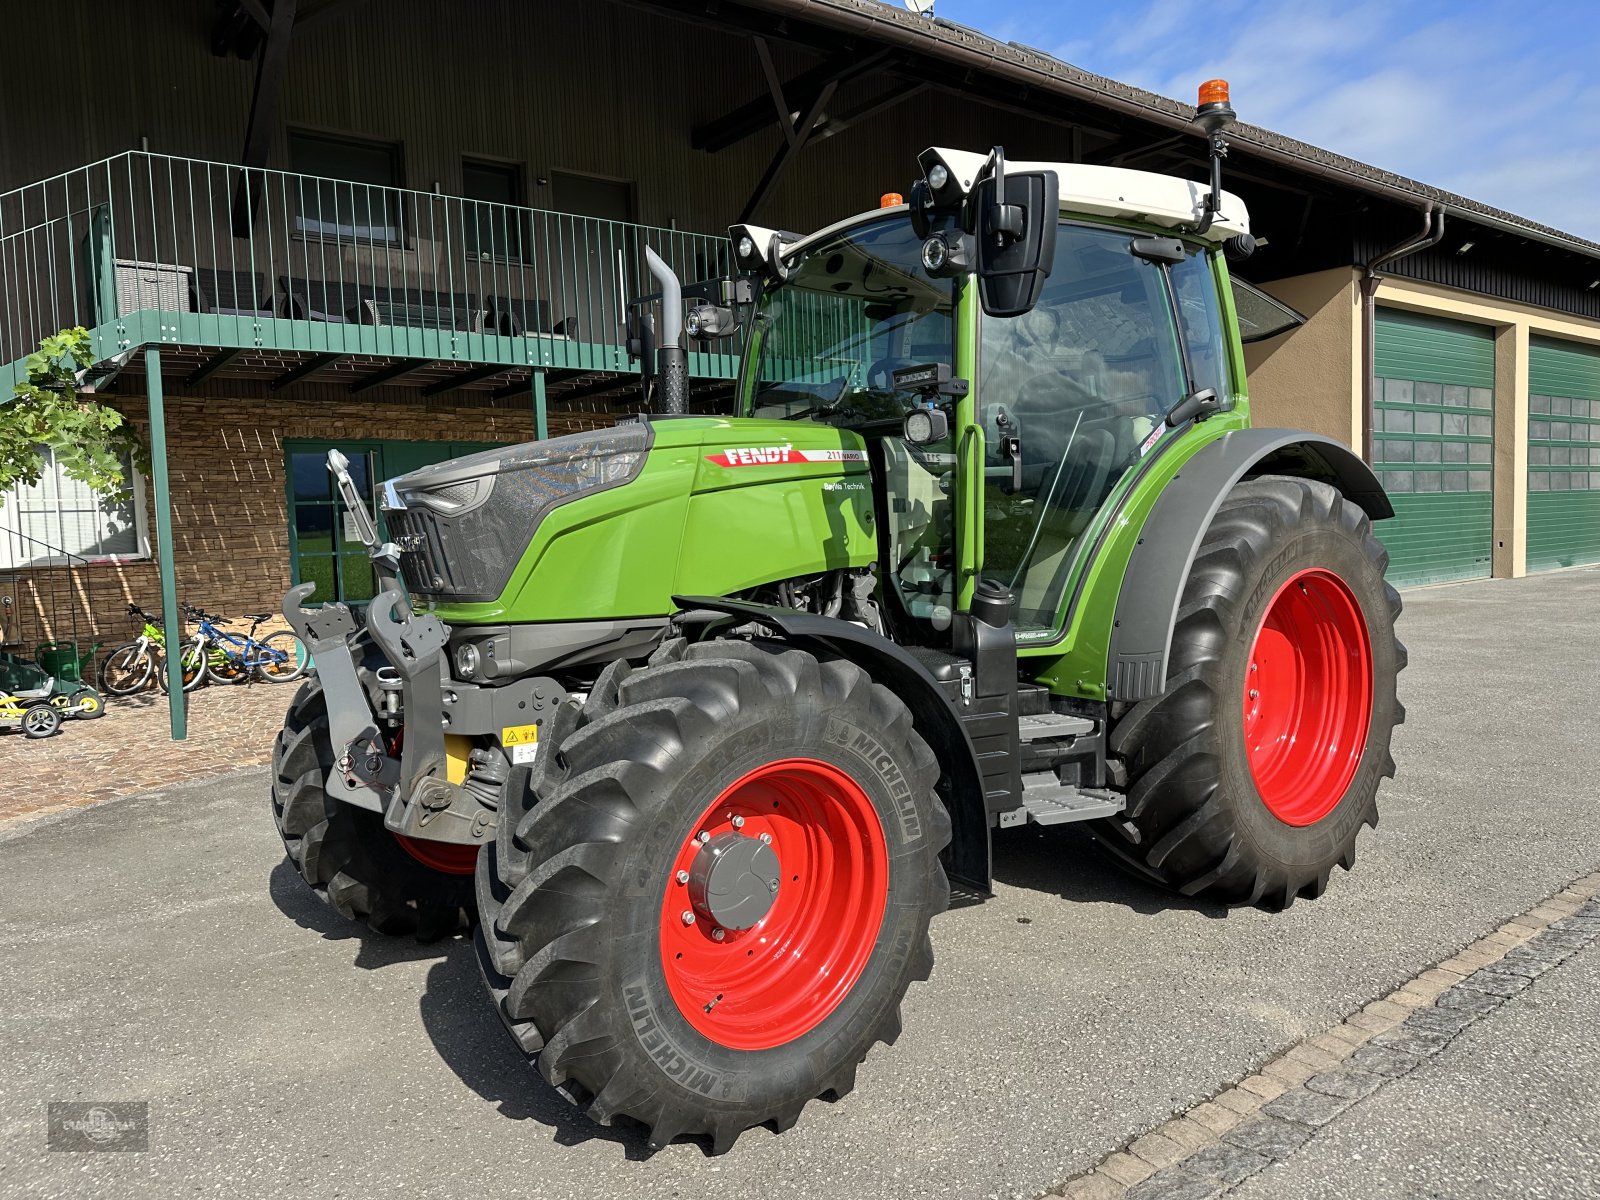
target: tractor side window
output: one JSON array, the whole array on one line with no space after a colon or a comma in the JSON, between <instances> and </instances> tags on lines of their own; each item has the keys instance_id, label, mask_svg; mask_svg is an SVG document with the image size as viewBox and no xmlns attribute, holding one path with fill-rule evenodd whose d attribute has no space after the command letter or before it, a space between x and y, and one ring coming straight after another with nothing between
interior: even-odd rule
<instances>
[{"instance_id":1,"label":"tractor side window","mask_svg":"<svg viewBox=\"0 0 1600 1200\"><path fill-rule=\"evenodd\" d=\"M1229 372L1225 328L1211 261L1206 253L1193 253L1184 262L1172 265L1171 276L1195 391L1213 388L1225 408L1230 404L1232 394Z\"/></svg>"},{"instance_id":2,"label":"tractor side window","mask_svg":"<svg viewBox=\"0 0 1600 1200\"><path fill-rule=\"evenodd\" d=\"M1053 629L1078 542L1120 479L1155 445L1165 414L1188 390L1162 267L1132 254L1128 232L1063 222L1051 273L1036 309L1017 318L983 318L977 408L986 433L984 574L1010 586L1018 598L1013 618L1019 633ZM1020 445L1020 487L1014 461L1004 453L1008 437Z\"/></svg>"}]
</instances>

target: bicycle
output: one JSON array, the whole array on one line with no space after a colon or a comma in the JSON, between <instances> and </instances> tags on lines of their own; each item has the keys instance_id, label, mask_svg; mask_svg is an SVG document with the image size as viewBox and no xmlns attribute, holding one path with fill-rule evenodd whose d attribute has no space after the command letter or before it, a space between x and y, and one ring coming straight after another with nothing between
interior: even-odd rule
<instances>
[{"instance_id":1,"label":"bicycle","mask_svg":"<svg viewBox=\"0 0 1600 1200\"><path fill-rule=\"evenodd\" d=\"M138 604L129 603L127 610L129 616L144 624L137 639L114 648L102 662L99 675L102 691L108 695L125 696L144 690L158 674L164 680L165 633L160 619L146 612Z\"/></svg>"},{"instance_id":2,"label":"bicycle","mask_svg":"<svg viewBox=\"0 0 1600 1200\"><path fill-rule=\"evenodd\" d=\"M243 635L220 630L215 623L228 619L208 613L198 607L185 605L185 613L200 626L195 635L184 646L179 660L183 664L186 690L191 669L217 684L238 684L254 678L271 683L285 683L301 678L309 663L309 655L299 637L289 629L276 630L259 639L255 635L261 624L274 614L268 613L245 613L242 618L251 621L250 631Z\"/></svg>"}]
</instances>

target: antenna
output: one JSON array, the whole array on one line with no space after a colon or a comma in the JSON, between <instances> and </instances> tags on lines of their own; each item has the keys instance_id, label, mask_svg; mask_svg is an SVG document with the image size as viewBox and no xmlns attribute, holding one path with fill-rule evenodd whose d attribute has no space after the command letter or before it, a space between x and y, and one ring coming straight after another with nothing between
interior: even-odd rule
<instances>
[{"instance_id":1,"label":"antenna","mask_svg":"<svg viewBox=\"0 0 1600 1200\"><path fill-rule=\"evenodd\" d=\"M913 13L920 16L926 16L931 18L936 0L902 0L903 6Z\"/></svg>"}]
</instances>

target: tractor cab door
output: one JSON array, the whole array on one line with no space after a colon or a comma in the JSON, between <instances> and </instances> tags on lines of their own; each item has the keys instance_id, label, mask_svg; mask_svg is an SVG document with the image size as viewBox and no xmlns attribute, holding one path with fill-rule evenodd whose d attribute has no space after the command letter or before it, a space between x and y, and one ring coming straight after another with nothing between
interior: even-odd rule
<instances>
[{"instance_id":1,"label":"tractor cab door","mask_svg":"<svg viewBox=\"0 0 1600 1200\"><path fill-rule=\"evenodd\" d=\"M982 575L1009 586L1017 597L1012 620L1022 643L1054 640L1065 619L1065 594L1084 536L1121 480L1178 430L1167 429L1164 415L1190 393L1210 386L1228 404L1227 350L1214 276L1206 252L1195 249L1181 263L1154 261L1135 252L1136 234L1126 230L1066 221L1060 226L1054 264L1036 308L1012 318L981 317L975 419L984 430Z\"/></svg>"}]
</instances>

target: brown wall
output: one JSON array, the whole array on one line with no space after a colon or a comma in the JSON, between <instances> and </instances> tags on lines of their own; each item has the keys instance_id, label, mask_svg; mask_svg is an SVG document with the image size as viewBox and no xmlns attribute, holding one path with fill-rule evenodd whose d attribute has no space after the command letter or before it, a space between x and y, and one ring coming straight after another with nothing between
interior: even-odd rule
<instances>
[{"instance_id":1,"label":"brown wall","mask_svg":"<svg viewBox=\"0 0 1600 1200\"><path fill-rule=\"evenodd\" d=\"M532 439L532 417L526 405L493 407L360 402L325 398L314 391L299 399L267 398L261 386L239 383L185 396L178 380L167 380L166 403L175 564L179 600L232 616L243 611L276 611L290 583L283 440L287 438L518 442ZM135 628L124 613L129 601L159 613L160 587L154 561L0 573L0 594L15 598L5 635L28 645L52 638L124 642ZM113 400L148 437L147 407L142 395ZM596 423L595 415L551 415L551 432L556 435ZM155 551L154 502L147 485L145 501L152 555Z\"/></svg>"},{"instance_id":2,"label":"brown wall","mask_svg":"<svg viewBox=\"0 0 1600 1200\"><path fill-rule=\"evenodd\" d=\"M1352 268L1340 268L1260 285L1262 289L1307 316L1307 323L1291 333L1245 347L1253 422L1258 425L1298 428L1324 434L1359 450L1360 344L1360 298L1357 272Z\"/></svg>"},{"instance_id":3,"label":"brown wall","mask_svg":"<svg viewBox=\"0 0 1600 1200\"><path fill-rule=\"evenodd\" d=\"M690 149L692 128L768 92L750 39L603 0L477 0L447 4L432 0L373 0L295 34L269 166L289 170L286 130L291 126L402 143L406 187L460 195L463 155L525 164L526 202L552 208L551 188L536 181L558 171L587 174L635 183L638 221L715 233L731 223L782 140L776 124L715 155ZM65 0L51 7L52 44L72 49L52 59L49 88L26 70L0 74L0 192L148 144L153 153L237 163L243 147L256 64L210 53L211 0ZM884 190L905 191L916 173L915 153L933 143L981 150L1002 141L1014 158L1069 157L1067 131L1015 112L986 107L950 93L926 91L808 147L757 216L763 224L805 229L872 207ZM912 84L876 73L840 86L829 112L838 114ZM791 78L821 57L774 46L780 72Z\"/></svg>"}]
</instances>

